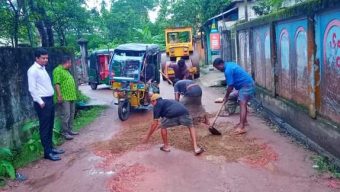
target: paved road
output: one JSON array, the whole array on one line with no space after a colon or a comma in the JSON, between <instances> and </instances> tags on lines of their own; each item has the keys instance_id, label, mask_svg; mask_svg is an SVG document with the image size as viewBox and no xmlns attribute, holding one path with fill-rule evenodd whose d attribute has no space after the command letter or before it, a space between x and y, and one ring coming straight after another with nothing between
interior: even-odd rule
<instances>
[{"instance_id":1,"label":"paved road","mask_svg":"<svg viewBox=\"0 0 340 192\"><path fill-rule=\"evenodd\" d=\"M67 192L106 191L126 192L130 191L147 192L151 191L160 192L249 192L257 191L268 192L278 191L301 192L316 192L339 191L339 189L330 188L327 176L320 176L313 168L310 158L313 154L309 151L294 143L290 138L282 136L269 127L263 119L252 113L248 120L250 124L248 133L242 137L255 140L271 150L271 154L276 154L273 158L264 157L258 161L250 163L242 158L232 161L228 161L217 155L209 155L208 152L199 157L194 156L192 152L173 147L170 153L164 153L159 150L160 143L139 146L120 154L94 150L94 146L101 142L117 138L123 130L152 120L151 112L133 113L127 122L121 122L117 117L117 106L113 105L112 93L110 89L102 87L94 91L87 86L80 86L81 90L92 98L93 103L106 105L110 106L95 122L89 125L72 141L68 141L62 146L67 152L62 157L62 161L56 162L40 160L19 171L28 176L28 181L21 183L11 183L8 191L37 192L63 191ZM212 102L218 97L223 97L223 89L204 87L204 105L209 113L217 112L219 105ZM172 87L163 82L161 86L161 93L164 98L173 98ZM238 120L238 115L228 117L220 117L218 123L223 124L235 124ZM209 75L201 77L201 81L205 82L212 81L215 75ZM113 152L116 146L110 146ZM155 133L155 137L159 137L159 133ZM185 130L183 134L188 134Z\"/></svg>"}]
</instances>

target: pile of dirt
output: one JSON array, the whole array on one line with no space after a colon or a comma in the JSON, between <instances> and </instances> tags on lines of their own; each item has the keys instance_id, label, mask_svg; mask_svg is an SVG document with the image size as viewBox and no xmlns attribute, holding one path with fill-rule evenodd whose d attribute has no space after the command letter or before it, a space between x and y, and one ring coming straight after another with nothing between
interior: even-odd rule
<instances>
[{"instance_id":1,"label":"pile of dirt","mask_svg":"<svg viewBox=\"0 0 340 192\"><path fill-rule=\"evenodd\" d=\"M328 179L327 178L326 184L329 188L336 189L340 189L340 179L332 178Z\"/></svg>"},{"instance_id":2,"label":"pile of dirt","mask_svg":"<svg viewBox=\"0 0 340 192\"><path fill-rule=\"evenodd\" d=\"M149 119L143 122L137 121L128 121L129 125L124 127L118 134L114 136L111 140L97 143L93 145L96 155L103 157L105 159L96 167L106 170L115 170L116 174L109 179L107 188L111 191L120 192L130 192L136 186L129 186L133 183L137 184L143 178L143 174L150 171L143 166L138 164L131 165L119 164L115 163L116 158L130 151L143 151L148 150L153 144L162 144L162 142L159 129L150 139L149 145L141 145L142 140L144 139L152 122ZM222 162L229 161L242 161L257 166L264 166L273 160L276 160L277 156L275 152L271 150L271 148L264 144L259 143L256 139L247 137L244 135L236 136L231 133L232 125L229 123L218 123L215 127L220 130L223 136L215 136L211 135L207 128L207 125L201 124L195 126L196 130L198 144L204 147L206 151L202 156L208 160L212 160ZM169 141L172 147L193 153L189 131L184 127L177 127L175 128L168 129L168 135Z\"/></svg>"},{"instance_id":3,"label":"pile of dirt","mask_svg":"<svg viewBox=\"0 0 340 192\"><path fill-rule=\"evenodd\" d=\"M278 159L276 153L270 148L260 143L254 138L249 138L243 135L239 136L236 136L231 133L232 125L229 123L221 123L214 126L222 132L222 136L212 136L209 132L206 125L202 124L196 126L197 139L198 143L207 151L203 155L208 156L222 157L226 161L237 161L241 159L245 160L245 162L256 165L263 166L270 161ZM148 130L151 123L151 121L139 122L132 122L118 134L114 136L111 140L95 144L95 150L98 152L106 151L107 153L104 157L112 160L116 157L131 150L148 150L146 146L140 149L140 145ZM168 135L169 141L172 147L186 151L193 152L189 131L184 127L177 127L175 128L168 129ZM149 141L152 144L161 144L162 142L159 131L156 131Z\"/></svg>"}]
</instances>

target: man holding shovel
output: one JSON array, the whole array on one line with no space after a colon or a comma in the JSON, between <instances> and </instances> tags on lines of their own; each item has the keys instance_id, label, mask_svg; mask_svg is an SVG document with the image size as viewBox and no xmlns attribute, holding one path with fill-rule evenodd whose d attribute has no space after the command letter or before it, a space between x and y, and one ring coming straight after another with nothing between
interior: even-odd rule
<instances>
[{"instance_id":1,"label":"man holding shovel","mask_svg":"<svg viewBox=\"0 0 340 192\"><path fill-rule=\"evenodd\" d=\"M170 152L170 147L168 141L167 132L167 128L181 125L186 126L189 130L194 151L195 155L199 155L204 152L204 149L198 146L196 140L196 135L191 116L189 114L188 110L180 103L174 100L162 99L159 94L153 94L151 98L151 103L153 106L154 119L145 139L144 138L143 143L147 143L152 134L159 128L159 122L160 120L161 135L164 145L159 149L165 152Z\"/></svg>"},{"instance_id":2,"label":"man holding shovel","mask_svg":"<svg viewBox=\"0 0 340 192\"><path fill-rule=\"evenodd\" d=\"M225 73L225 75L227 86L226 94L223 100L227 100L230 94L234 88L240 92L238 98L240 102L240 122L235 126L236 128L233 134L242 134L246 133L245 127L247 120L247 104L250 99L254 97L255 91L255 87L254 82L251 76L242 68L234 62L225 62L220 58L216 58L213 63L213 66L217 69Z\"/></svg>"}]
</instances>

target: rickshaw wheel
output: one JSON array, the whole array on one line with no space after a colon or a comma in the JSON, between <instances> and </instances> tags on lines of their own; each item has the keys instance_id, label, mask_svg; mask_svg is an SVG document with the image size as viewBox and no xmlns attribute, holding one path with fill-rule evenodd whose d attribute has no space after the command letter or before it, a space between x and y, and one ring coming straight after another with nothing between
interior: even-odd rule
<instances>
[{"instance_id":1,"label":"rickshaw wheel","mask_svg":"<svg viewBox=\"0 0 340 192\"><path fill-rule=\"evenodd\" d=\"M123 121L127 120L129 116L130 112L130 106L129 102L125 101L120 101L118 104L118 115L120 120Z\"/></svg>"},{"instance_id":2,"label":"rickshaw wheel","mask_svg":"<svg viewBox=\"0 0 340 192\"><path fill-rule=\"evenodd\" d=\"M92 90L96 90L97 88L97 84L95 83L90 83L90 85Z\"/></svg>"}]
</instances>

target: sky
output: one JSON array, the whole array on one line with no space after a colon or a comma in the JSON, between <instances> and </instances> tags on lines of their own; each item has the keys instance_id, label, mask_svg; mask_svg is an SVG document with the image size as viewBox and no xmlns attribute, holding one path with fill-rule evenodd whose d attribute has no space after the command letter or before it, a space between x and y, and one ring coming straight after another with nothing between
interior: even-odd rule
<instances>
[{"instance_id":1,"label":"sky","mask_svg":"<svg viewBox=\"0 0 340 192\"><path fill-rule=\"evenodd\" d=\"M86 0L86 2L90 9L95 8L98 10L99 10L100 6L100 4L102 0ZM155 10L152 10L148 11L148 16L149 14L150 21L154 23L158 15L159 7L156 7ZM105 1L109 6L111 0L105 0Z\"/></svg>"}]
</instances>

